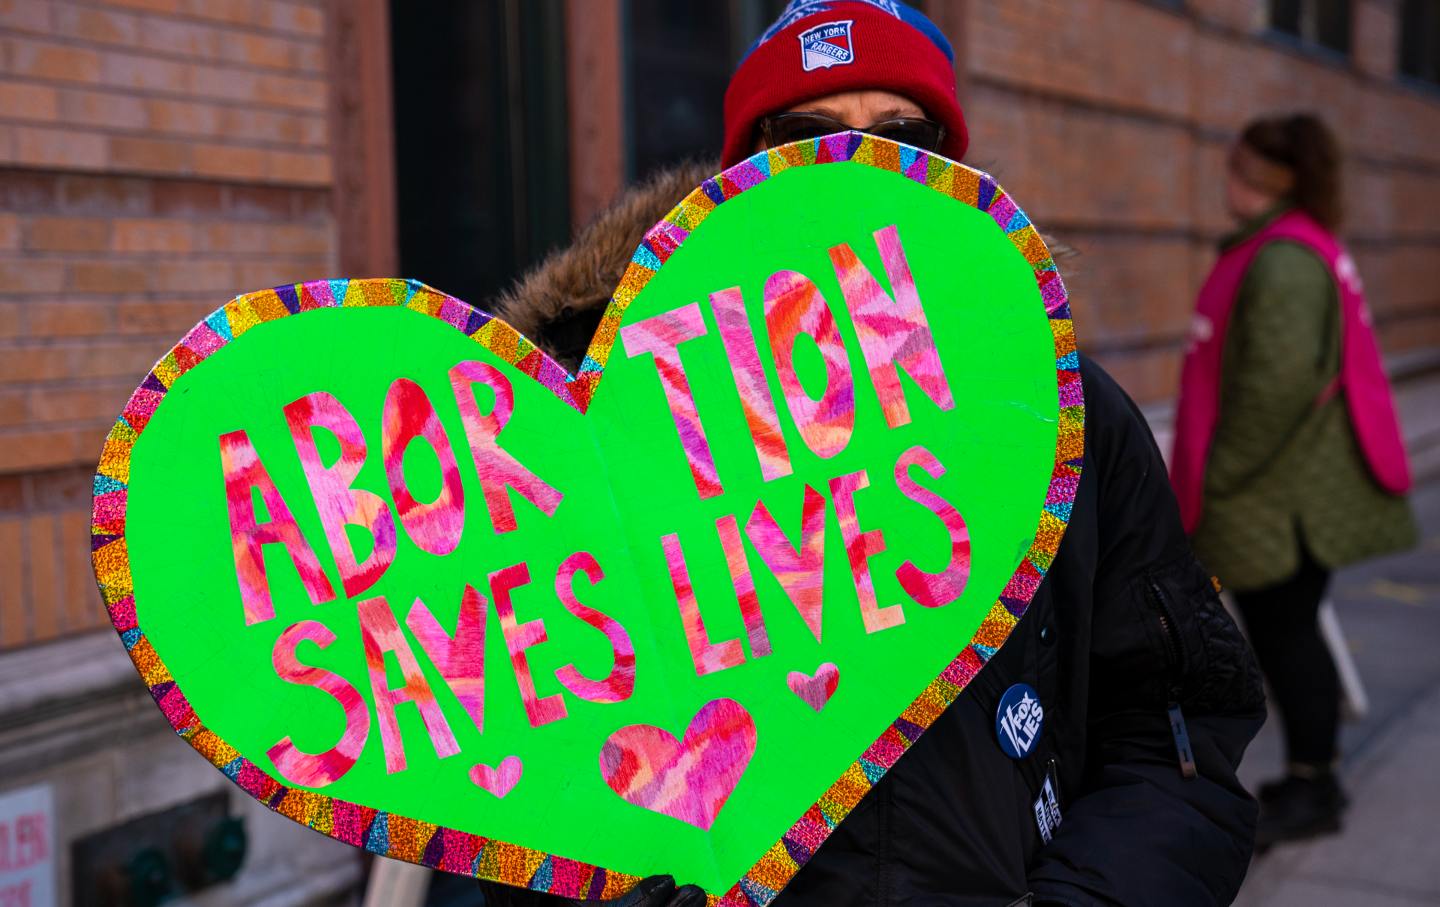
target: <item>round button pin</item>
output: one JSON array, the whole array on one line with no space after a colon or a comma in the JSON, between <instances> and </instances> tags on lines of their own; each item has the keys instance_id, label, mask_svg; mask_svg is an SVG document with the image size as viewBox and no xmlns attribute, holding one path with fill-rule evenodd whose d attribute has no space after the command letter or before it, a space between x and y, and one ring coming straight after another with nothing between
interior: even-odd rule
<instances>
[{"instance_id":1,"label":"round button pin","mask_svg":"<svg viewBox=\"0 0 1440 907\"><path fill-rule=\"evenodd\" d=\"M1044 713L1037 692L1029 684L1017 683L1006 690L999 703L996 714L996 736L1001 749L1012 759L1022 759L1030 755L1042 732Z\"/></svg>"}]
</instances>

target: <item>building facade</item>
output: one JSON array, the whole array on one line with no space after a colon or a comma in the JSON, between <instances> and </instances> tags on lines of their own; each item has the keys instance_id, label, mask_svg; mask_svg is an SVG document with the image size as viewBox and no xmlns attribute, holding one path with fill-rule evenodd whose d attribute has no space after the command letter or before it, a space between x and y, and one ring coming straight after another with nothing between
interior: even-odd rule
<instances>
[{"instance_id":1,"label":"building facade","mask_svg":"<svg viewBox=\"0 0 1440 907\"><path fill-rule=\"evenodd\" d=\"M1223 174L1227 146L1250 119L1299 109L1317 112L1338 133L1346 156L1346 234L1367 287L1386 352L1407 361L1440 345L1440 293L1423 277L1440 265L1440 85L1403 71L1401 50L1440 27L1424 14L1429 4L1368 0L1292 3L1249 0L1192 0L1186 3L1026 0L1001 4L966 3L958 27L967 49L964 82L972 134L972 163L990 167L1039 225L1081 253L1061 265L1075 301L1081 348L1102 361L1143 404L1171 399L1194 295L1214 258L1216 242L1230 227L1224 211ZM1320 32L1327 20L1344 41ZM1327 36L1344 50L1320 43Z\"/></svg>"},{"instance_id":2,"label":"building facade","mask_svg":"<svg viewBox=\"0 0 1440 907\"><path fill-rule=\"evenodd\" d=\"M26 882L0 869L0 902L44 904L151 903L165 892L180 893L186 867L162 829L195 818L196 803L210 809L189 835L221 833L224 812L242 818L249 843L238 877L220 887L223 903L326 903L351 896L363 869L357 855L230 793L232 785L179 742L150 700L113 635L87 563L89 485L106 427L152 362L203 314L245 287L270 285L337 270L339 236L331 200L336 191L331 137L330 22L317 4L278 2L76 2L17 0L0 4L0 623L0 800L17 791L37 792L47 845L31 886L48 876L50 888L17 893ZM15 819L0 805L0 823Z\"/></svg>"},{"instance_id":3,"label":"building facade","mask_svg":"<svg viewBox=\"0 0 1440 907\"><path fill-rule=\"evenodd\" d=\"M722 91L735 61L783 0L426 0L0 0L0 792L48 789L57 903L70 903L75 863L94 836L230 786L175 740L112 637L87 562L91 473L107 428L154 359L200 318L239 292L325 276L406 275L480 304L595 215L627 184L677 159L718 153ZM1440 348L1440 19L1427 0L931 0L923 5L955 43L959 85L972 136L969 164L991 171L1049 236L1077 251L1062 261L1083 347L1157 413L1173 395L1192 299L1225 229L1223 166L1227 145L1252 116L1298 109L1316 110L1339 132L1347 154L1348 238L1368 287L1384 346L1402 372L1432 365ZM363 872L357 855L234 795L229 808L247 821L250 851L226 903L319 903L349 896Z\"/></svg>"}]
</instances>

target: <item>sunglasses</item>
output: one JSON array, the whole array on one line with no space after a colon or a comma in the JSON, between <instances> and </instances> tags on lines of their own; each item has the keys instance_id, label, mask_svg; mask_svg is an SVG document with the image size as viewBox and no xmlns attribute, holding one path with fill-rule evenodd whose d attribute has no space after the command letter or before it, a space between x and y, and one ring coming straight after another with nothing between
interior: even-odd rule
<instances>
[{"instance_id":1,"label":"sunglasses","mask_svg":"<svg viewBox=\"0 0 1440 907\"><path fill-rule=\"evenodd\" d=\"M863 127L854 127L828 116L806 112L796 112L773 115L763 118L760 124L766 147L770 148L794 142L809 140L840 132L858 131L932 152L938 151L945 135L944 126L929 119L909 117L889 119Z\"/></svg>"}]
</instances>

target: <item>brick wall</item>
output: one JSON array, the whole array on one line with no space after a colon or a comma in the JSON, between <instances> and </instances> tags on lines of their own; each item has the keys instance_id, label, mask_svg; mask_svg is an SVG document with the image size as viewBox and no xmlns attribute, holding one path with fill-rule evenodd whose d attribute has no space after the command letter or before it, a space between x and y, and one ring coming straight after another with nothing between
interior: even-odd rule
<instances>
[{"instance_id":1,"label":"brick wall","mask_svg":"<svg viewBox=\"0 0 1440 907\"><path fill-rule=\"evenodd\" d=\"M87 559L89 484L102 439L126 398L161 352L199 319L238 292L333 274L337 252L331 205L326 27L321 3L263 0L0 0L0 650L105 624Z\"/></svg>"},{"instance_id":2,"label":"brick wall","mask_svg":"<svg viewBox=\"0 0 1440 907\"><path fill-rule=\"evenodd\" d=\"M105 431L130 389L168 343L234 292L344 271L393 272L393 225L381 191L390 167L386 46L385 2L375 0L0 0L0 649L102 624L83 552L89 475ZM993 171L1046 231L1081 252L1062 265L1075 300L1081 343L1144 402L1164 401L1173 394L1181 344L1196 289L1227 226L1221 200L1224 151L1238 129L1254 115L1303 107L1317 109L1340 128L1348 154L1349 241L1359 261L1389 352L1440 347L1440 285L1431 279L1440 244L1440 92L1405 86L1395 79L1396 0L1355 0L1354 52L1348 60L1302 52L1264 36L1264 0L930 0L924 4L956 42L972 143L970 162ZM343 80L326 77L331 60L347 72ZM577 96L571 112L596 100Z\"/></svg>"},{"instance_id":3,"label":"brick wall","mask_svg":"<svg viewBox=\"0 0 1440 907\"><path fill-rule=\"evenodd\" d=\"M1385 0L1356 1L1351 59L1304 52L1264 34L1264 0L1194 0L1174 4L1136 0L937 0L928 5L963 50L962 83L972 138L969 162L991 170L1046 232L1076 248L1081 255L1061 262L1076 308L1082 348L1104 363L1139 400L1155 403L1173 396L1183 335L1197 288L1214 259L1215 241L1230 228L1223 207L1223 155L1236 133L1254 116L1302 108L1318 111L1340 132L1347 154L1348 240L1366 281L1387 352L1440 347L1440 284L1432 280L1440 258L1440 91L1406 86L1395 79L1398 3Z\"/></svg>"}]
</instances>

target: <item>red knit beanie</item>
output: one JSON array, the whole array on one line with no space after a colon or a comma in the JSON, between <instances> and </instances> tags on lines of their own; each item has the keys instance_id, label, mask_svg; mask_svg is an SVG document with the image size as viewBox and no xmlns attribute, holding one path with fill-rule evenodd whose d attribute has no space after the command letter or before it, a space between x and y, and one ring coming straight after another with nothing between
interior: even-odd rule
<instances>
[{"instance_id":1,"label":"red knit beanie","mask_svg":"<svg viewBox=\"0 0 1440 907\"><path fill-rule=\"evenodd\" d=\"M758 122L764 117L831 94L860 90L886 90L910 99L946 129L940 152L951 159L960 160L968 146L968 133L957 97L952 48L939 29L919 12L897 0L793 0L778 20L765 32L740 63L728 86L724 102L725 136L723 163L727 168L753 153Z\"/></svg>"}]
</instances>

